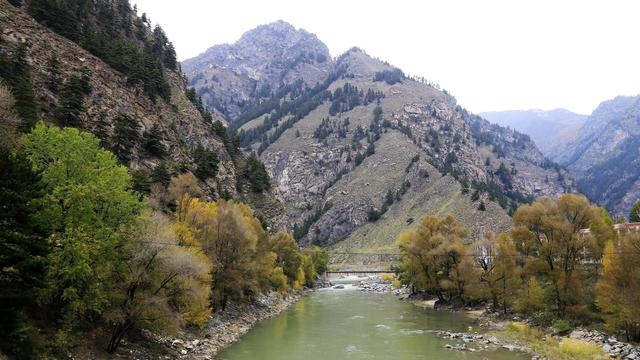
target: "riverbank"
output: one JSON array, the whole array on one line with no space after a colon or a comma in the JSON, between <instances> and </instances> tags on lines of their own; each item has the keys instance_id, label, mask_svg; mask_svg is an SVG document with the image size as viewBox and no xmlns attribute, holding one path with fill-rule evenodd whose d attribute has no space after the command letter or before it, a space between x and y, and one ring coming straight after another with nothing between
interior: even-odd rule
<instances>
[{"instance_id":1,"label":"riverbank","mask_svg":"<svg viewBox=\"0 0 640 360\"><path fill-rule=\"evenodd\" d=\"M443 346L452 351L476 352L489 351L499 349L522 352L530 354L534 360L540 359L585 360L607 359L640 360L640 347L618 340L615 336L593 329L576 328L571 331L560 334L558 330L551 327L541 327L529 325L528 321L517 316L506 318L483 307L470 308L466 307L454 307L449 305L437 306L436 300L419 296L412 295L405 298L415 306L465 314L476 321L477 332L470 328L468 332L433 331L441 338L453 341Z\"/></svg>"},{"instance_id":2,"label":"riverbank","mask_svg":"<svg viewBox=\"0 0 640 360\"><path fill-rule=\"evenodd\" d=\"M640 360L640 347L620 341L616 337L597 330L591 330L577 327L568 333L560 334L552 327L538 327L529 325L526 320L522 321L517 317L506 319L486 310L472 310L464 309L464 313L473 318L477 321L477 325L482 331L460 333L444 331L436 332L441 338L455 340L454 345L445 345L448 349L459 351L469 351L473 352L500 348L512 351L518 351L530 354L534 360L538 359L587 360L605 359ZM448 311L457 311L452 308Z\"/></svg>"},{"instance_id":3,"label":"riverbank","mask_svg":"<svg viewBox=\"0 0 640 360\"><path fill-rule=\"evenodd\" d=\"M202 330L180 337L171 337L159 338L158 342L169 348L174 349L178 358L183 358L209 360L214 359L217 353L237 341L259 323L265 320L276 316L298 301L304 292L296 292L283 297L275 292L265 295L261 296L250 304L242 305L230 304L225 310L213 315Z\"/></svg>"},{"instance_id":4,"label":"riverbank","mask_svg":"<svg viewBox=\"0 0 640 360\"><path fill-rule=\"evenodd\" d=\"M158 359L188 359L211 360L215 359L218 353L238 340L262 321L277 316L294 304L304 295L304 291L297 291L284 296L276 292L262 295L249 304L240 304L230 303L224 311L214 313L203 327L184 330L173 336L159 336L146 331L136 338L124 342L115 355L108 358L145 360ZM90 358L102 359L97 353ZM74 357L75 358L85 358L84 356Z\"/></svg>"}]
</instances>

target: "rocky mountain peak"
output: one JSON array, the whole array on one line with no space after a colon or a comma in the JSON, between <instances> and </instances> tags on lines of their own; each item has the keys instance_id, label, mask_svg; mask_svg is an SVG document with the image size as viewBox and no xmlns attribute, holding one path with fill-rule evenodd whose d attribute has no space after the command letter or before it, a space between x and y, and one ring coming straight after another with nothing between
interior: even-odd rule
<instances>
[{"instance_id":1,"label":"rocky mountain peak","mask_svg":"<svg viewBox=\"0 0 640 360\"><path fill-rule=\"evenodd\" d=\"M182 62L183 68L190 79L190 86L197 88L205 106L218 111L231 121L254 104L272 97L277 93L297 91L304 87L311 87L325 79L333 64L328 47L313 34L301 29L297 29L282 19L272 23L261 25L243 34L239 40L232 44L215 45L199 56Z\"/></svg>"}]
</instances>

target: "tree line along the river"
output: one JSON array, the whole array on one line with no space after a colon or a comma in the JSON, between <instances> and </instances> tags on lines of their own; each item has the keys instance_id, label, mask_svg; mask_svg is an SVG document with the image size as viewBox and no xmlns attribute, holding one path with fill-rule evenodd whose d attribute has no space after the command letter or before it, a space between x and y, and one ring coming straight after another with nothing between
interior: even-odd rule
<instances>
[{"instance_id":1,"label":"tree line along the river","mask_svg":"<svg viewBox=\"0 0 640 360\"><path fill-rule=\"evenodd\" d=\"M42 354L62 355L68 349L84 341L88 334L109 352L115 352L126 333L146 329L158 333L170 333L185 326L205 324L212 312L223 310L229 302L245 302L272 290L285 294L295 289L314 286L318 274L326 270L328 259L326 252L317 248L300 249L289 233L269 234L247 205L230 200L207 201L195 175L187 171L168 180L161 197L146 197L132 188L132 176L110 151L103 149L99 139L89 133L72 128L60 128L39 123L18 142L3 142L0 147L0 168L4 169L0 182L0 305L0 350L19 359L33 358Z\"/></svg>"},{"instance_id":2,"label":"tree line along the river","mask_svg":"<svg viewBox=\"0 0 640 360\"><path fill-rule=\"evenodd\" d=\"M588 325L603 326L631 341L640 341L640 234L634 232L618 233L613 229L613 222L605 209L592 205L583 195L567 194L557 199L541 198L530 204L521 205L514 214L510 231L499 234L490 233L470 245L463 242L468 233L451 214L444 217L426 216L417 228L404 231L397 240L402 256L402 263L398 268L400 280L412 287L413 291L436 297L439 304L459 305L475 305L486 303L492 310L505 314L519 313L526 316L534 323L547 326L551 325L560 331L567 331L574 325Z\"/></svg>"}]
</instances>

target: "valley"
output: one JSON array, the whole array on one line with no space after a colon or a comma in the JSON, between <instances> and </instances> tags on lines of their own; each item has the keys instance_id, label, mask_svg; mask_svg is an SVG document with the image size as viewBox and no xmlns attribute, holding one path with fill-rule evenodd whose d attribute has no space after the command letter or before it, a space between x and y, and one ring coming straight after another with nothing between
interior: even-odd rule
<instances>
[{"instance_id":1,"label":"valley","mask_svg":"<svg viewBox=\"0 0 640 360\"><path fill-rule=\"evenodd\" d=\"M471 56L473 46L463 53L465 78L450 77L464 102L434 81L399 68L381 59L356 46L334 50L335 33L320 25L318 35L283 20L258 22L239 32L235 23L224 29L226 43L203 32L189 34L189 41L205 51L187 59L167 36L191 28L178 16L168 18L167 33L145 10L165 8L166 4L124 0L0 0L0 241L0 359L287 359L309 358L364 359L415 358L593 360L607 357L632 360L640 356L640 245L640 176L638 162L640 97L619 96L601 103L589 116L562 109L473 112L465 103L494 97L490 103L521 103L516 89L495 101L503 74L481 57L503 60L489 52ZM420 53L425 64L460 64L458 49L434 47L464 25L458 20L423 37L389 26L384 34ZM479 83L480 73L469 76L468 68L493 68L496 82ZM194 20L210 9L210 4L172 8L179 15L188 7ZM237 15L214 12L206 23L213 29ZM364 32L361 41L371 46L371 34ZM422 75L448 74L435 68ZM415 71L415 62L402 62Z\"/></svg>"}]
</instances>

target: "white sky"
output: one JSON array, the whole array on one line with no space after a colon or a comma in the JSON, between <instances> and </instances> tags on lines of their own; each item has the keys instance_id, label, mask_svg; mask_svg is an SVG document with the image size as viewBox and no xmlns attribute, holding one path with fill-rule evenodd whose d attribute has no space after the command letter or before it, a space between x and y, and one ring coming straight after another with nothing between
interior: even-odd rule
<instances>
[{"instance_id":1,"label":"white sky","mask_svg":"<svg viewBox=\"0 0 640 360\"><path fill-rule=\"evenodd\" d=\"M259 25L281 19L315 34L329 47L333 57L353 46L361 47L371 55L386 60L404 70L407 74L423 76L438 83L454 95L463 106L474 112L531 108L550 109L563 107L576 112L588 114L601 102L617 95L637 95L640 91L640 1L602 0L598 1L540 0L441 0L437 1L375 0L323 0L319 1L289 0L131 0L131 4L137 4L139 13L146 12L154 24L159 23L174 43L180 60L195 56L214 44L234 42L246 31Z\"/></svg>"}]
</instances>

